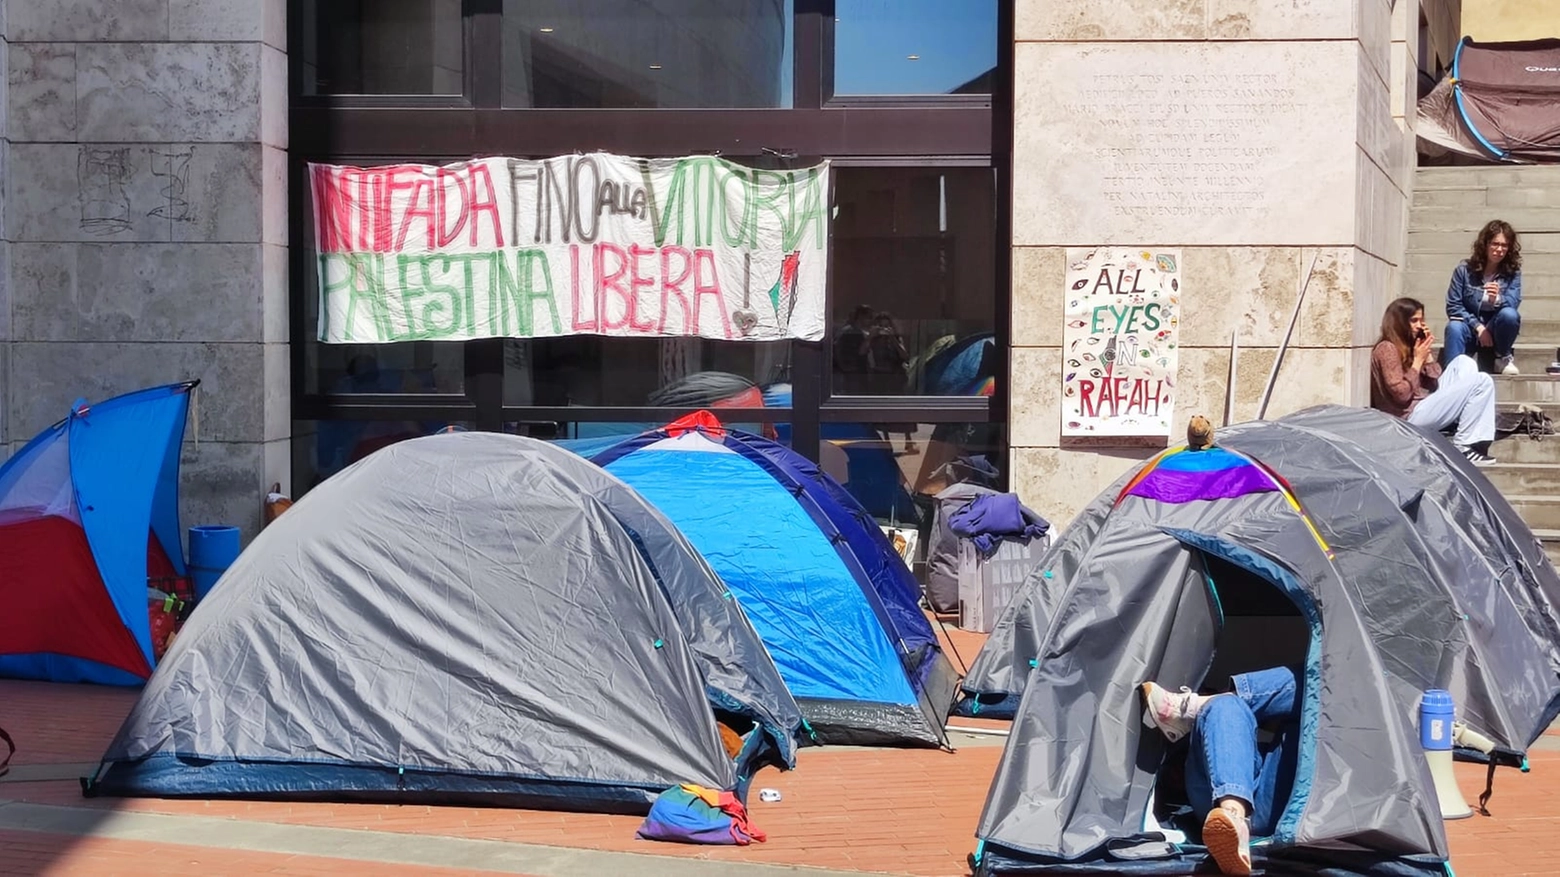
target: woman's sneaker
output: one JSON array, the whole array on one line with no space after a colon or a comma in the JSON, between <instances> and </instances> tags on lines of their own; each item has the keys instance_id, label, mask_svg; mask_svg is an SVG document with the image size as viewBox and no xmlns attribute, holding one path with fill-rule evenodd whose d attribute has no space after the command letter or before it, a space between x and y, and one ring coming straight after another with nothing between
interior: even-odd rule
<instances>
[{"instance_id":1,"label":"woman's sneaker","mask_svg":"<svg viewBox=\"0 0 1560 877\"><path fill-rule=\"evenodd\" d=\"M1498 461L1494 458L1473 447L1459 447L1459 449L1465 457L1470 462L1477 467L1486 467L1496 464Z\"/></svg>"},{"instance_id":2,"label":"woman's sneaker","mask_svg":"<svg viewBox=\"0 0 1560 877\"><path fill-rule=\"evenodd\" d=\"M1514 355L1496 357L1494 364L1496 372L1505 375L1518 375L1519 371L1514 361Z\"/></svg>"},{"instance_id":3,"label":"woman's sneaker","mask_svg":"<svg viewBox=\"0 0 1560 877\"><path fill-rule=\"evenodd\" d=\"M1223 875L1250 875L1252 871L1248 819L1223 807L1216 807L1207 814L1202 832L1202 840Z\"/></svg>"},{"instance_id":4,"label":"woman's sneaker","mask_svg":"<svg viewBox=\"0 0 1560 877\"><path fill-rule=\"evenodd\" d=\"M1156 728L1172 743L1178 741L1191 731L1201 706L1205 699L1195 694L1188 688L1184 687L1178 692L1171 692L1154 682L1143 682L1140 687L1145 702L1146 710L1143 720L1145 727Z\"/></svg>"}]
</instances>

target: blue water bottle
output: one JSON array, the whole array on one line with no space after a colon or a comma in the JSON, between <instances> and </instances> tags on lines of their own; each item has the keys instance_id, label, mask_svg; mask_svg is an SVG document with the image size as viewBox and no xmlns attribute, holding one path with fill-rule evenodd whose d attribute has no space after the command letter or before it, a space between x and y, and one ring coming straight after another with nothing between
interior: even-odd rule
<instances>
[{"instance_id":1,"label":"blue water bottle","mask_svg":"<svg viewBox=\"0 0 1560 877\"><path fill-rule=\"evenodd\" d=\"M1448 750L1452 749L1453 725L1455 717L1455 706L1451 693L1445 690L1433 689L1424 692L1421 703L1419 724L1422 747L1426 750Z\"/></svg>"}]
</instances>

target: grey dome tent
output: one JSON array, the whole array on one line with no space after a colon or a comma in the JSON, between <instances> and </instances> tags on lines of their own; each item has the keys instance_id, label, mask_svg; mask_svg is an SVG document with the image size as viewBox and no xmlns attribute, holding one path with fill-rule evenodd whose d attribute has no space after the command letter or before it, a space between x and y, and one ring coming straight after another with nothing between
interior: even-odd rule
<instances>
[{"instance_id":1,"label":"grey dome tent","mask_svg":"<svg viewBox=\"0 0 1560 877\"><path fill-rule=\"evenodd\" d=\"M260 534L193 613L109 747L87 794L394 801L643 812L661 791L684 782L742 793L753 771L766 762L791 766L801 716L753 628L711 570L667 520L621 482L575 455L532 439L473 432L435 435L392 445L345 469L311 492ZM726 754L716 716L748 736L736 761Z\"/></svg>"},{"instance_id":2,"label":"grey dome tent","mask_svg":"<svg viewBox=\"0 0 1560 877\"><path fill-rule=\"evenodd\" d=\"M1305 667L1299 768L1276 832L1254 854L1285 873L1441 873L1447 850L1440 812L1414 729L1418 697L1425 688L1448 688L1471 726L1497 741L1496 757L1517 764L1560 705L1560 664L1554 631L1557 577L1530 534L1481 475L1444 440L1374 411L1326 406L1221 431L1214 451L1171 449L1125 476L1088 507L1047 554L999 623L964 684L967 711L998 711L1019 696L1012 733L978 829L981 873L1190 873L1203 861L1199 849L1166 844L1145 833L1145 813L1167 753L1162 736L1144 730L1135 684L1150 677L1170 686L1216 686L1231 674L1283 662Z\"/></svg>"}]
</instances>

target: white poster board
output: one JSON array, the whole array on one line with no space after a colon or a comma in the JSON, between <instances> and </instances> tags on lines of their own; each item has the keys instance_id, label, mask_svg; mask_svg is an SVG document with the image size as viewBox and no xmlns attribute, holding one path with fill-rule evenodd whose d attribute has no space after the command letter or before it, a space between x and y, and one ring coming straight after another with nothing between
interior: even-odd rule
<instances>
[{"instance_id":1,"label":"white poster board","mask_svg":"<svg viewBox=\"0 0 1560 877\"><path fill-rule=\"evenodd\" d=\"M1064 312L1061 435L1065 437L1169 437L1171 428L1177 375L1178 315L1181 292L1179 249L1097 248L1068 248Z\"/></svg>"}]
</instances>

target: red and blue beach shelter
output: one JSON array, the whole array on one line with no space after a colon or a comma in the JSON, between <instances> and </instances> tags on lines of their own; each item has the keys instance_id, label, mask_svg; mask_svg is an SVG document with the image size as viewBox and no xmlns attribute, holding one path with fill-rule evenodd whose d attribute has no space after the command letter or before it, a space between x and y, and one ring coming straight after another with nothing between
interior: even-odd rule
<instances>
[{"instance_id":1,"label":"red and blue beach shelter","mask_svg":"<svg viewBox=\"0 0 1560 877\"><path fill-rule=\"evenodd\" d=\"M178 508L179 458L190 394L197 381L144 389L91 405L79 399L66 417L34 438L0 468L0 606L0 677L136 686L150 676L155 662L147 589L171 590L168 583L186 576Z\"/></svg>"}]
</instances>

